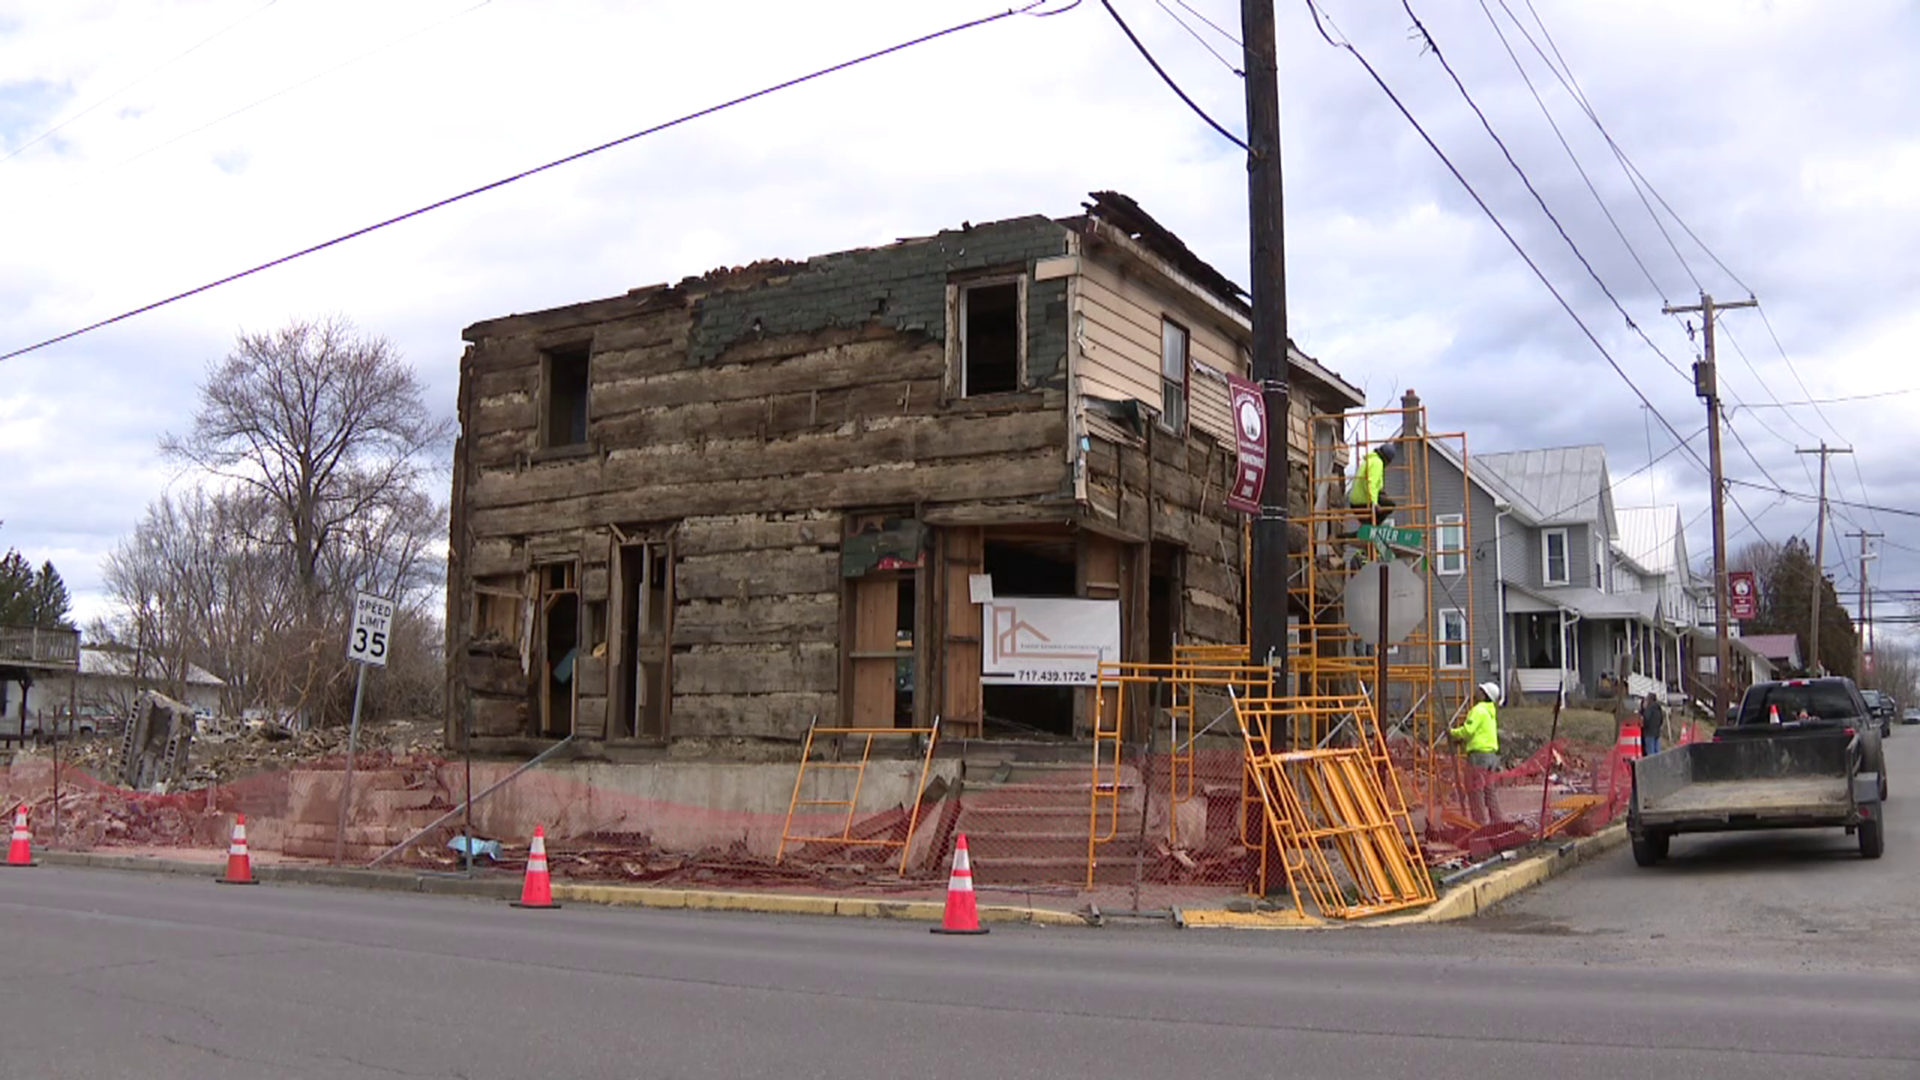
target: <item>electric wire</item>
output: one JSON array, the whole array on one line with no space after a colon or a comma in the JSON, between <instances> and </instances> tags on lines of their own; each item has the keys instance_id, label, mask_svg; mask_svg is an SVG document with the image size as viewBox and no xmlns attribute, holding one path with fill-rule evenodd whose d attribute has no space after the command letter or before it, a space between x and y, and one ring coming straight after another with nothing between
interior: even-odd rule
<instances>
[{"instance_id":1,"label":"electric wire","mask_svg":"<svg viewBox=\"0 0 1920 1080\"><path fill-rule=\"evenodd\" d=\"M1193 15L1238 48L1244 49L1244 45L1240 38L1220 26L1206 15L1193 7L1184 0L1173 0L1177 5Z\"/></svg>"},{"instance_id":2,"label":"electric wire","mask_svg":"<svg viewBox=\"0 0 1920 1080\"><path fill-rule=\"evenodd\" d=\"M576 152L388 218L223 277L41 341L0 354L0 361L16 358L138 316L454 204L614 148L830 75L930 42L1022 14L1050 15L1058 13L1037 11L1051 0L1036 0L1023 6L969 20L786 80Z\"/></svg>"},{"instance_id":3,"label":"electric wire","mask_svg":"<svg viewBox=\"0 0 1920 1080\"><path fill-rule=\"evenodd\" d=\"M1235 135L1206 113L1164 69L1153 55L1135 34L1109 0L1101 0L1102 5L1141 55L1166 84L1191 110L1225 139L1249 153L1251 149L1243 139Z\"/></svg>"},{"instance_id":4,"label":"electric wire","mask_svg":"<svg viewBox=\"0 0 1920 1080\"><path fill-rule=\"evenodd\" d=\"M1175 22L1181 26L1198 43L1233 74L1241 78L1245 78L1245 72L1230 61L1197 31L1193 28L1166 4L1165 0L1156 0L1156 4Z\"/></svg>"},{"instance_id":5,"label":"electric wire","mask_svg":"<svg viewBox=\"0 0 1920 1080\"><path fill-rule=\"evenodd\" d=\"M114 90L20 145L0 159L0 164L11 160L130 90L136 87L273 6L278 0L267 0L267 2L229 23L131 81Z\"/></svg>"}]
</instances>

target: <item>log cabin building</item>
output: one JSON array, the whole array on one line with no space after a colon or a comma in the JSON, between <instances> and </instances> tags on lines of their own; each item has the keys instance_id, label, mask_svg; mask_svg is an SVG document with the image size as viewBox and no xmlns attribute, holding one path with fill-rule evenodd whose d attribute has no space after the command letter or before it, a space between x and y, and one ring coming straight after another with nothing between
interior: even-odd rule
<instances>
[{"instance_id":1,"label":"log cabin building","mask_svg":"<svg viewBox=\"0 0 1920 1080\"><path fill-rule=\"evenodd\" d=\"M1073 737L1087 731L1090 688L982 684L983 617L969 583L986 574L996 595L1117 599L1125 660L1167 659L1174 644L1244 641L1243 516L1224 505L1236 458L1224 373L1247 373L1250 343L1247 295L1122 194L1097 193L1077 217L1021 217L797 262L770 260L617 296L472 324L461 364L448 589L449 743L470 723L477 749L573 735L613 747L732 737L795 740L811 722L923 727L938 717L946 737ZM1317 453L1308 416L1359 407L1361 392L1291 347L1291 499L1304 510L1308 455Z\"/></svg>"}]
</instances>

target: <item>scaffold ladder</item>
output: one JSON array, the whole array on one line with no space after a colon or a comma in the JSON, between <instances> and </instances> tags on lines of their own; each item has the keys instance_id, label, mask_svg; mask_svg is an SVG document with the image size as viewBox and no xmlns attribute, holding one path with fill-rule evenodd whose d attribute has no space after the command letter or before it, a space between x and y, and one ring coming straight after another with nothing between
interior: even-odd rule
<instances>
[{"instance_id":1,"label":"scaffold ladder","mask_svg":"<svg viewBox=\"0 0 1920 1080\"><path fill-rule=\"evenodd\" d=\"M856 847L901 848L900 873L905 874L939 729L938 717L929 728L819 727L817 720L809 726L775 861L781 863L789 843L818 843ZM860 835L857 819L866 771L871 761L876 738L899 737L925 740L919 780L907 809L905 835L894 837L894 823L874 835ZM794 815L804 806L813 814L824 814L827 809L846 811L838 834L816 835L794 832ZM816 740L859 740L861 748L858 760L813 760ZM819 791L826 776L852 774L847 798L828 797L828 792ZM806 784L810 770L817 775L811 792ZM836 749L847 744L836 742Z\"/></svg>"}]
</instances>

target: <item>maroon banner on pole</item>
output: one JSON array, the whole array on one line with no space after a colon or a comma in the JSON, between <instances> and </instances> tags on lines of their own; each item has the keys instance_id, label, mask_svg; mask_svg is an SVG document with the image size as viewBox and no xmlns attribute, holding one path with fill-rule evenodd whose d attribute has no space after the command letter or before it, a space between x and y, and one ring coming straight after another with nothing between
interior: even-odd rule
<instances>
[{"instance_id":1,"label":"maroon banner on pole","mask_svg":"<svg viewBox=\"0 0 1920 1080\"><path fill-rule=\"evenodd\" d=\"M1750 571L1730 571L1728 575L1729 617L1735 620L1755 620L1759 614L1759 597L1754 573Z\"/></svg>"},{"instance_id":2,"label":"maroon banner on pole","mask_svg":"<svg viewBox=\"0 0 1920 1080\"><path fill-rule=\"evenodd\" d=\"M1235 427L1237 450L1233 481L1226 495L1226 505L1233 510L1250 514L1258 512L1267 468L1267 420L1263 397L1258 387L1249 380L1227 374L1231 412Z\"/></svg>"}]
</instances>

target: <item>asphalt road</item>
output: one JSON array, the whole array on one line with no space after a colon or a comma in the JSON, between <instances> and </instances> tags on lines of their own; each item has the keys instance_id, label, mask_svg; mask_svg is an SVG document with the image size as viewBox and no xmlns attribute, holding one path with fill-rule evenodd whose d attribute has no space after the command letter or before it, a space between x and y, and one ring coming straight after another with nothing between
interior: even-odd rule
<instances>
[{"instance_id":1,"label":"asphalt road","mask_svg":"<svg viewBox=\"0 0 1920 1080\"><path fill-rule=\"evenodd\" d=\"M1653 868L1637 868L1625 846L1515 899L1475 925L1486 932L1560 936L1584 942L1599 956L1632 951L1635 941L1654 942L1662 950L1729 950L1732 963L1751 953L1776 961L1908 971L1920 970L1920 727L1896 726L1884 745L1891 796L1884 806L1886 851L1880 860L1861 860L1856 839L1838 829L1675 836L1669 860ZM1920 1031L1920 998L1913 1002L1914 1028Z\"/></svg>"},{"instance_id":2,"label":"asphalt road","mask_svg":"<svg viewBox=\"0 0 1920 1080\"><path fill-rule=\"evenodd\" d=\"M1641 935L1617 935L1599 952L1581 935L1467 926L1284 934L1129 929L1075 930L1003 927L982 938L934 938L921 924L746 917L584 908L532 913L481 901L297 887L222 888L209 881L45 867L0 875L0 1077L6 1080L331 1077L592 1078L970 1078L1340 1077L1432 1080L1682 1078L1909 1080L1920 1075L1920 984L1908 945L1904 970L1869 970L1774 952L1736 937L1714 949L1679 952ZM1836 884L1840 862L1799 868ZM1704 891L1725 878L1694 877Z\"/></svg>"}]
</instances>

